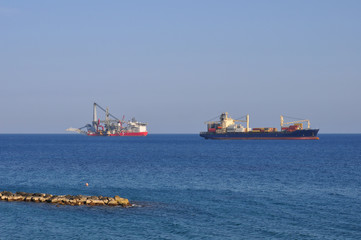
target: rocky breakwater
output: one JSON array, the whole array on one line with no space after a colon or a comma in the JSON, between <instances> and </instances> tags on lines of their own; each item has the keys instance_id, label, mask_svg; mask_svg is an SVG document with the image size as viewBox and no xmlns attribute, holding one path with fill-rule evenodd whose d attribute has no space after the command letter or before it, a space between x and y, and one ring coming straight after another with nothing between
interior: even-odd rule
<instances>
[{"instance_id":1,"label":"rocky breakwater","mask_svg":"<svg viewBox=\"0 0 361 240\"><path fill-rule=\"evenodd\" d=\"M0 192L0 199L3 201L22 201L31 202L50 203L60 205L67 205L78 206L82 205L97 206L117 206L128 207L132 206L128 199L122 198L118 196L113 197L93 196L75 195L77 196L69 195L54 195L42 193L31 193L19 192L13 193L8 191Z\"/></svg>"}]
</instances>

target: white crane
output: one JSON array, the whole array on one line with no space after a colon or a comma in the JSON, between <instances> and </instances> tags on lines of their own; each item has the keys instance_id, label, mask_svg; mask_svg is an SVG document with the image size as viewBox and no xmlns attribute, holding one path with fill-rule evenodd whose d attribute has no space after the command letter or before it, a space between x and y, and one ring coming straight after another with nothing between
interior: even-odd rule
<instances>
[{"instance_id":1,"label":"white crane","mask_svg":"<svg viewBox=\"0 0 361 240\"><path fill-rule=\"evenodd\" d=\"M284 122L284 116L282 116L281 114L280 118L281 122L280 124L282 129L282 127L287 127L293 124L301 123L302 127L303 130L303 123L306 122L307 122L307 129L310 129L310 121L307 119L301 119L294 121L288 122ZM291 117L289 117L285 116L285 117L289 118L293 118ZM298 118L294 118L292 119L296 119Z\"/></svg>"}]
</instances>

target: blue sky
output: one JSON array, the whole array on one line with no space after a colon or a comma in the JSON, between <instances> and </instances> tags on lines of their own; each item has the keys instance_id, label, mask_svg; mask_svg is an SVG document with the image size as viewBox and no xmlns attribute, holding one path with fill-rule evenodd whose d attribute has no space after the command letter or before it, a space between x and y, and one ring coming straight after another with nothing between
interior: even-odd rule
<instances>
[{"instance_id":1,"label":"blue sky","mask_svg":"<svg viewBox=\"0 0 361 240\"><path fill-rule=\"evenodd\" d=\"M91 121L93 101L108 107L115 116L130 118L134 115L138 120L149 123L148 129L152 133L196 133L206 128L203 122L227 110L233 118L251 114L251 127L279 127L279 114L311 119L311 127L321 128L320 133L361 133L361 93L361 1L208 1L29 1L0 1L0 111L1 115L0 133L63 133L67 127L80 127Z\"/></svg>"}]
</instances>

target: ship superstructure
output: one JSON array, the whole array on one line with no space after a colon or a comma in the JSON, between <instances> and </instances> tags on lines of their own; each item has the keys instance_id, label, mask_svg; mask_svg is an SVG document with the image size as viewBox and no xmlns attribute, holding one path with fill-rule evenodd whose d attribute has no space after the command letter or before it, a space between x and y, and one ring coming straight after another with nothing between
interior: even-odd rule
<instances>
[{"instance_id":1,"label":"ship superstructure","mask_svg":"<svg viewBox=\"0 0 361 240\"><path fill-rule=\"evenodd\" d=\"M83 127L79 128L69 128L66 130L83 134L90 136L145 136L148 134L147 129L147 123L143 123L139 122L134 118L128 121L124 121L124 115L121 120L110 113L108 107L105 109L96 103L93 103L93 119L92 124L88 124ZM103 120L99 119L97 113L97 107L105 113L105 119Z\"/></svg>"},{"instance_id":2,"label":"ship superstructure","mask_svg":"<svg viewBox=\"0 0 361 240\"><path fill-rule=\"evenodd\" d=\"M315 140L319 139L317 136L319 129L310 129L310 121L306 119L298 119L295 121L290 121L288 122L284 121L285 117L281 115L281 131L278 131L277 128L268 127L258 128L249 128L249 114L239 119L232 119L226 111L219 116L219 121L208 121L204 123L207 124L207 132L201 132L200 136L206 139L243 139L247 140L254 139L262 139L266 140L271 139L299 140ZM304 128L304 123L307 123L307 128ZM244 126L241 124L243 123L247 124Z\"/></svg>"}]
</instances>

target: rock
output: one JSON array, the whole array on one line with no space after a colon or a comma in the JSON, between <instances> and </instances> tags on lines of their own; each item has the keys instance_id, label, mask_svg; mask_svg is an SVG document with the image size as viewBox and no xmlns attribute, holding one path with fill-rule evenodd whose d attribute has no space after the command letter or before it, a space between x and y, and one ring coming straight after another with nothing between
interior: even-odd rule
<instances>
[{"instance_id":1,"label":"rock","mask_svg":"<svg viewBox=\"0 0 361 240\"><path fill-rule=\"evenodd\" d=\"M86 196L79 195L74 198L75 200L78 204L79 205L86 204L87 199Z\"/></svg>"},{"instance_id":2,"label":"rock","mask_svg":"<svg viewBox=\"0 0 361 240\"><path fill-rule=\"evenodd\" d=\"M69 199L67 202L68 204L73 205L77 204L77 200L75 199Z\"/></svg>"},{"instance_id":3,"label":"rock","mask_svg":"<svg viewBox=\"0 0 361 240\"><path fill-rule=\"evenodd\" d=\"M100 205L105 205L104 201L98 199L96 200L91 200L90 206L91 205L95 205L93 206Z\"/></svg>"},{"instance_id":4,"label":"rock","mask_svg":"<svg viewBox=\"0 0 361 240\"><path fill-rule=\"evenodd\" d=\"M27 196L28 193L22 192L16 192L17 195L23 196Z\"/></svg>"},{"instance_id":5,"label":"rock","mask_svg":"<svg viewBox=\"0 0 361 240\"><path fill-rule=\"evenodd\" d=\"M14 194L11 192L7 191L3 191L2 194L2 196L11 196Z\"/></svg>"},{"instance_id":6,"label":"rock","mask_svg":"<svg viewBox=\"0 0 361 240\"><path fill-rule=\"evenodd\" d=\"M56 204L57 203L62 203L64 198L63 197L59 197L55 195L54 196L48 199L48 202Z\"/></svg>"},{"instance_id":7,"label":"rock","mask_svg":"<svg viewBox=\"0 0 361 240\"><path fill-rule=\"evenodd\" d=\"M41 196L33 196L31 200L31 201L36 202L41 202L39 201L40 197Z\"/></svg>"},{"instance_id":8,"label":"rock","mask_svg":"<svg viewBox=\"0 0 361 240\"><path fill-rule=\"evenodd\" d=\"M64 196L58 196L57 199L58 203L63 203L68 204L70 200L71 199L68 199Z\"/></svg>"},{"instance_id":9,"label":"rock","mask_svg":"<svg viewBox=\"0 0 361 240\"><path fill-rule=\"evenodd\" d=\"M6 200L10 202L13 201L14 201L13 198L13 196L7 196L7 199Z\"/></svg>"},{"instance_id":10,"label":"rock","mask_svg":"<svg viewBox=\"0 0 361 240\"><path fill-rule=\"evenodd\" d=\"M32 196L29 196L25 197L24 201L30 202L32 200Z\"/></svg>"},{"instance_id":11,"label":"rock","mask_svg":"<svg viewBox=\"0 0 361 240\"><path fill-rule=\"evenodd\" d=\"M77 195L73 198L80 200L81 198L82 200L87 198L85 197L87 196L81 195Z\"/></svg>"},{"instance_id":12,"label":"rock","mask_svg":"<svg viewBox=\"0 0 361 240\"><path fill-rule=\"evenodd\" d=\"M13 198L14 201L24 201L25 197L20 195L15 195Z\"/></svg>"},{"instance_id":13,"label":"rock","mask_svg":"<svg viewBox=\"0 0 361 240\"><path fill-rule=\"evenodd\" d=\"M112 199L111 201L110 199L107 205L110 206L117 206L118 204L118 202Z\"/></svg>"},{"instance_id":14,"label":"rock","mask_svg":"<svg viewBox=\"0 0 361 240\"><path fill-rule=\"evenodd\" d=\"M49 198L50 199L51 198L42 197L38 199L40 200L38 201L43 202L47 202Z\"/></svg>"},{"instance_id":15,"label":"rock","mask_svg":"<svg viewBox=\"0 0 361 240\"><path fill-rule=\"evenodd\" d=\"M122 198L117 195L113 198L118 202L119 205L126 206L130 206L130 203L128 199Z\"/></svg>"}]
</instances>

